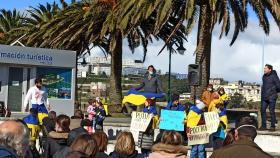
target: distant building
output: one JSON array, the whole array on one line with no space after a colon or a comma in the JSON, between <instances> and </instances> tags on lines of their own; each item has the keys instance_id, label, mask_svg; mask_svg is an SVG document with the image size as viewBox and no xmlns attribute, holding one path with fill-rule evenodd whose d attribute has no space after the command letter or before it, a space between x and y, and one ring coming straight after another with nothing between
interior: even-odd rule
<instances>
[{"instance_id":1,"label":"distant building","mask_svg":"<svg viewBox=\"0 0 280 158\"><path fill-rule=\"evenodd\" d=\"M180 73L176 74L176 79L180 80L187 79L188 75L186 74L178 74Z\"/></svg>"},{"instance_id":2,"label":"distant building","mask_svg":"<svg viewBox=\"0 0 280 158\"><path fill-rule=\"evenodd\" d=\"M236 93L242 94L246 99L248 101L252 100L254 102L261 101L261 89L260 85L253 83L245 83L244 81L240 81L229 83L225 85L217 84L222 82L219 82L224 80L222 79L217 79L213 80L213 78L211 82L210 81L208 82L213 84L215 90L216 88L216 91L219 87L223 87L224 88L226 93L230 95L228 96L232 96Z\"/></svg>"}]
</instances>

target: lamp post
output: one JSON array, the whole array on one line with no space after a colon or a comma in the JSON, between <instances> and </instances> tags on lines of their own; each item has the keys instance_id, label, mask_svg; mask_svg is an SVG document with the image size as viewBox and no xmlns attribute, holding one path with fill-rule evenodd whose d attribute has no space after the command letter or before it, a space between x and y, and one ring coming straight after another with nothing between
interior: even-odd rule
<instances>
[{"instance_id":1,"label":"lamp post","mask_svg":"<svg viewBox=\"0 0 280 158\"><path fill-rule=\"evenodd\" d=\"M169 67L168 82L168 102L171 101L171 63L172 51L172 47L169 52ZM183 44L179 44L181 45L176 49L179 54L183 55L186 50L183 46Z\"/></svg>"}]
</instances>

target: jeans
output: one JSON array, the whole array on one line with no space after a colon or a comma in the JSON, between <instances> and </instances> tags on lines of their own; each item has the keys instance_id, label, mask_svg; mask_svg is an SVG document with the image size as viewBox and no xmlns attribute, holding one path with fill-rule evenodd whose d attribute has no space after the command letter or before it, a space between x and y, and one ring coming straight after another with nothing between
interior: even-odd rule
<instances>
[{"instance_id":1,"label":"jeans","mask_svg":"<svg viewBox=\"0 0 280 158\"><path fill-rule=\"evenodd\" d=\"M190 158L205 158L206 156L205 149L205 145L204 144L200 144L198 145L193 145L191 151Z\"/></svg>"},{"instance_id":2,"label":"jeans","mask_svg":"<svg viewBox=\"0 0 280 158\"><path fill-rule=\"evenodd\" d=\"M144 158L148 158L151 151L152 150L145 149L141 149L141 152L144 157Z\"/></svg>"},{"instance_id":3,"label":"jeans","mask_svg":"<svg viewBox=\"0 0 280 158\"><path fill-rule=\"evenodd\" d=\"M261 110L262 126L264 128L266 128L266 110L269 105L270 116L271 118L271 127L274 128L275 128L276 117L275 114L275 109L276 99L271 99L269 100L262 100L261 103Z\"/></svg>"}]
</instances>

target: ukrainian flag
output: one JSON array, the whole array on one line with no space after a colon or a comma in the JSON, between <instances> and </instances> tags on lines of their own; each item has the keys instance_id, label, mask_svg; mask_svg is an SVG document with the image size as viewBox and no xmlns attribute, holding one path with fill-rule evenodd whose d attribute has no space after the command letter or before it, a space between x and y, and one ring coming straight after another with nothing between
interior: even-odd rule
<instances>
[{"instance_id":1,"label":"ukrainian flag","mask_svg":"<svg viewBox=\"0 0 280 158\"><path fill-rule=\"evenodd\" d=\"M146 99L151 98L149 99L161 98L165 96L161 93L155 93L143 92L139 92L135 90L129 90L127 94L123 99L122 103L124 104L126 103L130 103L137 106L142 105L145 103Z\"/></svg>"},{"instance_id":2,"label":"ukrainian flag","mask_svg":"<svg viewBox=\"0 0 280 158\"><path fill-rule=\"evenodd\" d=\"M202 116L203 111L199 109L195 106L192 106L190 109L190 111L187 117L187 127L191 128L197 126Z\"/></svg>"},{"instance_id":3,"label":"ukrainian flag","mask_svg":"<svg viewBox=\"0 0 280 158\"><path fill-rule=\"evenodd\" d=\"M38 119L34 116L31 114L29 114L29 115L23 118L23 120L27 125L30 131L30 138L32 141L36 141L37 138L39 133L40 128Z\"/></svg>"},{"instance_id":4,"label":"ukrainian flag","mask_svg":"<svg viewBox=\"0 0 280 158\"><path fill-rule=\"evenodd\" d=\"M41 105L37 104L32 104L32 108L36 109L38 112L38 119L41 126L42 124L42 120L46 117L48 117L48 111L45 106L44 104L39 104Z\"/></svg>"}]
</instances>

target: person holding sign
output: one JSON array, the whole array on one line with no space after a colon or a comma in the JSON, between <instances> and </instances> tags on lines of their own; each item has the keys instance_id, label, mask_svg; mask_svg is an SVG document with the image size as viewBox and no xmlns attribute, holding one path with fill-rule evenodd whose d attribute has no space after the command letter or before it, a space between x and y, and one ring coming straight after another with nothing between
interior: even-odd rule
<instances>
[{"instance_id":1,"label":"person holding sign","mask_svg":"<svg viewBox=\"0 0 280 158\"><path fill-rule=\"evenodd\" d=\"M159 118L158 117L157 111L156 109L155 100L151 99L146 99L145 105L143 109L143 112L146 113L150 114L152 118L152 128L155 129L157 127Z\"/></svg>"},{"instance_id":2,"label":"person holding sign","mask_svg":"<svg viewBox=\"0 0 280 158\"><path fill-rule=\"evenodd\" d=\"M191 140L197 135L191 135L196 132L194 130L193 132L191 128L197 126L206 124L205 123L203 115L204 111L202 110L205 108L205 104L202 102L198 100L195 102L197 103L196 106L192 106L190 109L190 111L187 118L187 135L190 141ZM196 145L192 145L191 153L190 158L205 158L206 155L205 150L205 145L203 144L198 144Z\"/></svg>"}]
</instances>

